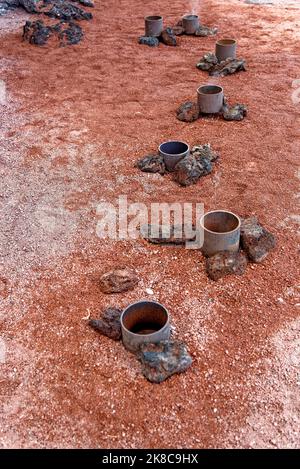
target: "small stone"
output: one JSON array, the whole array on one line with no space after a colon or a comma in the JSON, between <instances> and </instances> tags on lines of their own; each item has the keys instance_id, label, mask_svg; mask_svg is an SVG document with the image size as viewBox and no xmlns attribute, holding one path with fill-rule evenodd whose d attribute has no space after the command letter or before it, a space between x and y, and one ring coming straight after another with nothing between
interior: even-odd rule
<instances>
[{"instance_id":1,"label":"small stone","mask_svg":"<svg viewBox=\"0 0 300 469\"><path fill-rule=\"evenodd\" d=\"M208 174L212 171L212 166L211 162L208 158L204 157L198 159L193 155L189 155L179 162L175 167L173 178L176 182L183 186L188 186L194 184L196 184L200 177L204 176Z\"/></svg>"},{"instance_id":2,"label":"small stone","mask_svg":"<svg viewBox=\"0 0 300 469\"><path fill-rule=\"evenodd\" d=\"M247 114L247 107L244 105L239 103L231 107L227 104L224 104L223 111L222 109L223 118L228 121L240 121L244 119L244 118Z\"/></svg>"},{"instance_id":3,"label":"small stone","mask_svg":"<svg viewBox=\"0 0 300 469\"><path fill-rule=\"evenodd\" d=\"M251 261L258 263L262 262L267 256L270 251L275 247L276 243L274 235L272 234L260 225L256 217L252 216L243 220L241 226L241 244L246 253Z\"/></svg>"},{"instance_id":4,"label":"small stone","mask_svg":"<svg viewBox=\"0 0 300 469\"><path fill-rule=\"evenodd\" d=\"M150 288L146 288L146 293L150 295L153 295L154 293L154 291Z\"/></svg>"},{"instance_id":5,"label":"small stone","mask_svg":"<svg viewBox=\"0 0 300 469\"><path fill-rule=\"evenodd\" d=\"M197 102L188 101L184 103L176 110L177 115L177 119L181 121L188 122L192 122L198 119L199 117L199 108Z\"/></svg>"},{"instance_id":6,"label":"small stone","mask_svg":"<svg viewBox=\"0 0 300 469\"><path fill-rule=\"evenodd\" d=\"M177 44L177 42L176 37L171 28L167 28L162 32L161 37L161 39L163 43L169 46L176 46Z\"/></svg>"},{"instance_id":7,"label":"small stone","mask_svg":"<svg viewBox=\"0 0 300 469\"><path fill-rule=\"evenodd\" d=\"M206 259L206 271L209 277L213 280L217 280L227 275L233 274L240 275L244 273L247 266L247 259L246 255L242 252L236 252L225 251L214 254L212 257Z\"/></svg>"},{"instance_id":8,"label":"small stone","mask_svg":"<svg viewBox=\"0 0 300 469\"><path fill-rule=\"evenodd\" d=\"M154 37L143 36L138 39L139 44L146 45L150 47L155 47L159 46L159 42L158 38Z\"/></svg>"},{"instance_id":9,"label":"small stone","mask_svg":"<svg viewBox=\"0 0 300 469\"><path fill-rule=\"evenodd\" d=\"M160 173L161 175L165 174L166 170L164 160L162 156L158 154L150 154L137 161L138 162L134 165L143 172L156 173Z\"/></svg>"},{"instance_id":10,"label":"small stone","mask_svg":"<svg viewBox=\"0 0 300 469\"><path fill-rule=\"evenodd\" d=\"M139 280L135 271L128 268L122 269L115 269L108 272L102 275L100 279L100 289L105 293L117 293L127 291L133 289Z\"/></svg>"},{"instance_id":11,"label":"small stone","mask_svg":"<svg viewBox=\"0 0 300 469\"><path fill-rule=\"evenodd\" d=\"M121 327L120 318L122 310L114 307L110 307L105 310L103 314L101 319L97 320L93 319L89 320L89 324L92 328L96 330L102 334L112 339L117 341L121 339Z\"/></svg>"},{"instance_id":12,"label":"small stone","mask_svg":"<svg viewBox=\"0 0 300 469\"><path fill-rule=\"evenodd\" d=\"M174 340L164 341L155 344L153 343L147 343L142 345L138 354L140 360L142 364L142 373L150 382L157 383L161 383L174 374L186 371L192 363L192 359L187 350L186 346L183 342Z\"/></svg>"}]
</instances>

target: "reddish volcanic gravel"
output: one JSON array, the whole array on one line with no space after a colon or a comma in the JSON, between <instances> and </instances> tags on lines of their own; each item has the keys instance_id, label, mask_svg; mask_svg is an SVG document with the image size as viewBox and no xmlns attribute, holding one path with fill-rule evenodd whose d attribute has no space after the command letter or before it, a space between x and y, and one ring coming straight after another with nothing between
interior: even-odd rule
<instances>
[{"instance_id":1,"label":"reddish volcanic gravel","mask_svg":"<svg viewBox=\"0 0 300 469\"><path fill-rule=\"evenodd\" d=\"M298 253L299 215L300 91L299 39L300 9L295 2L280 2L275 6L255 6L236 0L205 0L191 4L182 0L145 2L96 0L92 22L81 22L86 38L77 46L59 48L53 43L40 48L21 41L22 25L30 16L18 10L0 18L0 86L7 89L7 98L1 100L0 141L0 201L1 205L0 298L1 305L0 366L0 447L5 448L104 448L196 448L235 447L294 448L300 446L300 341L300 297ZM127 195L130 202L204 202L205 209L226 208L243 216L254 214L277 238L277 247L261 265L250 265L243 277L226 277L215 283L207 278L200 251L150 245L141 239L128 241L101 240L96 236L97 206L101 201L117 203L119 195ZM186 100L195 98L197 87L209 78L194 67L204 52L213 51L215 38L181 37L179 47L147 48L136 43L143 30L143 16L159 12L171 24L193 8L207 25L219 27L218 37L236 37L240 55L248 61L248 72L218 79L231 103L240 102L249 106L249 116L241 123L208 118L189 124L176 120L176 108ZM139 362L118 343L101 336L87 326L87 316L96 317L107 306L123 307L140 298L157 299L170 310L175 337L185 340L195 361L189 370L158 385L148 383L141 374ZM155 150L160 142L176 138L192 144L209 142L222 155L212 174L187 189L177 186L169 177L142 173L133 166L137 158ZM107 296L100 291L98 279L107 270L127 266L135 269L141 281L133 291Z\"/></svg>"}]
</instances>

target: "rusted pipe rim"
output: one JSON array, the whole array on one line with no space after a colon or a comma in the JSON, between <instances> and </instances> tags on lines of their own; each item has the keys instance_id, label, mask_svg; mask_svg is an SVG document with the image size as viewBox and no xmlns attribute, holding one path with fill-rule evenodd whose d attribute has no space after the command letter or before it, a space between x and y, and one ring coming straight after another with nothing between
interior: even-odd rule
<instances>
[{"instance_id":1,"label":"rusted pipe rim","mask_svg":"<svg viewBox=\"0 0 300 469\"><path fill-rule=\"evenodd\" d=\"M177 156L181 156L185 154L190 149L188 144L186 142L180 141L165 141L159 145L159 152L163 155ZM168 144L177 144L183 147L182 148L180 152L181 153L169 153L163 150L163 146Z\"/></svg>"},{"instance_id":2,"label":"rusted pipe rim","mask_svg":"<svg viewBox=\"0 0 300 469\"><path fill-rule=\"evenodd\" d=\"M152 304L156 307L160 308L162 312L164 312L166 320L162 327L154 332L153 333L145 334L146 337L150 337L156 335L157 335L157 333L161 331L168 326L169 326L170 320L169 312L168 311L163 305L159 303L154 301L150 301L145 299L146 300L141 300L137 302L135 302L126 307L121 315L120 320L122 328L123 328L129 333L135 336L140 337L141 337L141 335L137 333L133 332L125 326L124 322L124 318L130 308L135 307L141 305L145 303Z\"/></svg>"},{"instance_id":3,"label":"rusted pipe rim","mask_svg":"<svg viewBox=\"0 0 300 469\"><path fill-rule=\"evenodd\" d=\"M163 19L163 17L159 15L150 15L152 16L147 16L146 15L145 20L150 21L158 21Z\"/></svg>"},{"instance_id":4,"label":"rusted pipe rim","mask_svg":"<svg viewBox=\"0 0 300 469\"><path fill-rule=\"evenodd\" d=\"M183 19L190 20L200 19L199 18L199 16L197 15L192 14L188 14L188 15L183 16Z\"/></svg>"},{"instance_id":5,"label":"rusted pipe rim","mask_svg":"<svg viewBox=\"0 0 300 469\"><path fill-rule=\"evenodd\" d=\"M221 86L217 85L213 85L207 84L209 85L202 85L197 89L197 93L200 95L214 95L219 94L223 92L223 88Z\"/></svg>"},{"instance_id":6,"label":"rusted pipe rim","mask_svg":"<svg viewBox=\"0 0 300 469\"><path fill-rule=\"evenodd\" d=\"M223 39L219 39L221 40L216 41L216 44L222 46L227 47L225 46L229 47L237 44L237 41L235 39L225 38Z\"/></svg>"},{"instance_id":7,"label":"rusted pipe rim","mask_svg":"<svg viewBox=\"0 0 300 469\"><path fill-rule=\"evenodd\" d=\"M205 213L200 219L200 225L202 229L210 233L212 233L216 235L222 235L232 233L240 229L241 224L241 220L240 217L232 212L225 210L215 210ZM218 214L220 213L224 213L227 215L231 216L234 221L235 219L236 225L233 229L232 229L228 231L215 231L208 229L205 225L205 218L210 215L213 214Z\"/></svg>"}]
</instances>

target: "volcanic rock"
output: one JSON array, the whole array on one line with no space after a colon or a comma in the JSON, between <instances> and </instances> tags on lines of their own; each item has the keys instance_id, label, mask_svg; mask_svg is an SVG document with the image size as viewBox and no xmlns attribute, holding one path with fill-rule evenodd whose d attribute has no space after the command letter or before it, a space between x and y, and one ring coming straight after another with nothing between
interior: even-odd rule
<instances>
[{"instance_id":1,"label":"volcanic rock","mask_svg":"<svg viewBox=\"0 0 300 469\"><path fill-rule=\"evenodd\" d=\"M158 154L150 154L137 161L138 162L134 165L139 169L144 172L155 173L160 173L161 175L165 174L166 169L165 166L164 160L162 156Z\"/></svg>"},{"instance_id":2,"label":"volcanic rock","mask_svg":"<svg viewBox=\"0 0 300 469\"><path fill-rule=\"evenodd\" d=\"M201 58L199 62L196 66L199 69L203 71L208 71L210 76L224 76L235 73L241 71L246 71L246 63L244 59L237 59L229 58L221 62L219 62L215 54L211 53L207 53Z\"/></svg>"},{"instance_id":3,"label":"volcanic rock","mask_svg":"<svg viewBox=\"0 0 300 469\"><path fill-rule=\"evenodd\" d=\"M244 273L248 263L246 255L242 252L237 252L223 251L216 254L206 259L206 270L209 277L213 280L217 280L225 276L233 274L240 275Z\"/></svg>"},{"instance_id":4,"label":"volcanic rock","mask_svg":"<svg viewBox=\"0 0 300 469\"><path fill-rule=\"evenodd\" d=\"M218 28L214 27L212 28L202 25L201 24L195 32L195 36L205 37L210 36L216 35L218 31Z\"/></svg>"},{"instance_id":5,"label":"volcanic rock","mask_svg":"<svg viewBox=\"0 0 300 469\"><path fill-rule=\"evenodd\" d=\"M251 261L258 263L262 262L266 257L270 251L275 247L276 241L274 235L272 234L259 224L257 217L253 216L242 220L241 229L241 244L246 253Z\"/></svg>"},{"instance_id":6,"label":"volcanic rock","mask_svg":"<svg viewBox=\"0 0 300 469\"><path fill-rule=\"evenodd\" d=\"M184 34L185 31L183 27L178 25L177 25L173 27L172 26L172 30L175 36L179 36Z\"/></svg>"},{"instance_id":7,"label":"volcanic rock","mask_svg":"<svg viewBox=\"0 0 300 469\"><path fill-rule=\"evenodd\" d=\"M100 288L103 292L108 294L113 293L117 293L127 291L133 289L139 280L135 271L129 268L125 268L123 269L115 269L108 272L102 275L100 279Z\"/></svg>"},{"instance_id":8,"label":"volcanic rock","mask_svg":"<svg viewBox=\"0 0 300 469\"><path fill-rule=\"evenodd\" d=\"M42 20L38 20L33 22L27 20L23 28L23 40L27 40L29 43L41 46L46 44L48 40L53 33L53 27L49 26L46 26Z\"/></svg>"},{"instance_id":9,"label":"volcanic rock","mask_svg":"<svg viewBox=\"0 0 300 469\"><path fill-rule=\"evenodd\" d=\"M93 319L89 320L89 324L92 328L96 330L102 334L112 339L117 341L121 339L121 328L120 317L123 311L115 307L111 307L106 309L103 313L102 318L97 320Z\"/></svg>"},{"instance_id":10,"label":"volcanic rock","mask_svg":"<svg viewBox=\"0 0 300 469\"><path fill-rule=\"evenodd\" d=\"M175 166L175 170L173 178L176 182L183 186L188 186L196 183L199 179L199 178L208 174L212 171L212 166L211 162L208 158L204 157L198 158L191 154L182 160Z\"/></svg>"},{"instance_id":11,"label":"volcanic rock","mask_svg":"<svg viewBox=\"0 0 300 469\"><path fill-rule=\"evenodd\" d=\"M203 71L209 71L213 69L218 64L218 60L214 53L207 53L201 58L199 62L196 66L199 69Z\"/></svg>"},{"instance_id":12,"label":"volcanic rock","mask_svg":"<svg viewBox=\"0 0 300 469\"><path fill-rule=\"evenodd\" d=\"M171 244L180 245L184 244L189 241L195 241L195 226L191 227L192 232L186 235L186 226L182 225L175 225L173 224L169 226L161 225L154 225L149 224L141 226L141 233L142 237L151 243L156 244Z\"/></svg>"},{"instance_id":13,"label":"volcanic rock","mask_svg":"<svg viewBox=\"0 0 300 469\"><path fill-rule=\"evenodd\" d=\"M154 37L145 36L141 36L138 41L140 43L138 44L146 45L152 47L157 47L159 45L159 41L158 38Z\"/></svg>"},{"instance_id":14,"label":"volcanic rock","mask_svg":"<svg viewBox=\"0 0 300 469\"><path fill-rule=\"evenodd\" d=\"M42 20L38 20L33 22L27 20L23 28L23 40L27 40L29 43L41 46L46 44L48 40L51 36L56 35L60 41L60 46L75 44L79 43L83 36L82 30L80 26L72 22L62 22L55 24L51 26L46 26Z\"/></svg>"},{"instance_id":15,"label":"volcanic rock","mask_svg":"<svg viewBox=\"0 0 300 469\"><path fill-rule=\"evenodd\" d=\"M164 29L160 37L163 43L169 46L176 46L177 44L177 42L175 34L174 34L172 29L168 27L169 28Z\"/></svg>"},{"instance_id":16,"label":"volcanic rock","mask_svg":"<svg viewBox=\"0 0 300 469\"><path fill-rule=\"evenodd\" d=\"M56 0L55 3L49 11L45 12L45 16L46 15L52 18L58 18L65 21L76 20L89 20L93 18L92 14L83 10L83 9L63 0Z\"/></svg>"},{"instance_id":17,"label":"volcanic rock","mask_svg":"<svg viewBox=\"0 0 300 469\"><path fill-rule=\"evenodd\" d=\"M246 61L243 59L235 59L229 58L217 64L209 73L212 76L220 76L222 77L236 73L240 71L246 71Z\"/></svg>"},{"instance_id":18,"label":"volcanic rock","mask_svg":"<svg viewBox=\"0 0 300 469\"><path fill-rule=\"evenodd\" d=\"M39 11L37 7L37 1L35 0L19 0L19 5L23 7L28 13L39 13Z\"/></svg>"},{"instance_id":19,"label":"volcanic rock","mask_svg":"<svg viewBox=\"0 0 300 469\"><path fill-rule=\"evenodd\" d=\"M64 28L60 28L58 37L59 37L61 46L70 45L74 45L79 43L83 37L83 32L81 27L75 23L71 22L68 22Z\"/></svg>"},{"instance_id":20,"label":"volcanic rock","mask_svg":"<svg viewBox=\"0 0 300 469\"><path fill-rule=\"evenodd\" d=\"M142 364L142 373L150 382L157 383L161 383L174 374L186 371L192 363L192 359L188 352L185 344L180 341L171 340L169 341L162 341L156 344L152 343L143 344L140 348L138 356Z\"/></svg>"},{"instance_id":21,"label":"volcanic rock","mask_svg":"<svg viewBox=\"0 0 300 469\"><path fill-rule=\"evenodd\" d=\"M219 156L216 152L211 149L211 146L212 145L208 144L199 145L192 146L191 153L196 159L205 158L206 158L211 162L215 162L219 157Z\"/></svg>"},{"instance_id":22,"label":"volcanic rock","mask_svg":"<svg viewBox=\"0 0 300 469\"><path fill-rule=\"evenodd\" d=\"M199 117L199 108L197 102L188 101L184 103L177 109L177 118L181 121L188 122L192 122L198 119Z\"/></svg>"},{"instance_id":23,"label":"volcanic rock","mask_svg":"<svg viewBox=\"0 0 300 469\"><path fill-rule=\"evenodd\" d=\"M222 112L223 118L228 121L240 121L244 119L244 118L247 114L247 108L245 105L237 103L233 106L229 106L228 104L224 104Z\"/></svg>"}]
</instances>

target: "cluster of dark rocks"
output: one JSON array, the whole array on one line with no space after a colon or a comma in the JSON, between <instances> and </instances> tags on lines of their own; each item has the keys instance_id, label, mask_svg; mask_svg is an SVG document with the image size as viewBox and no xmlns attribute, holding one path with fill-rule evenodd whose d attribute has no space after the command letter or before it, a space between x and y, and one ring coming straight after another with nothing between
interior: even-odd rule
<instances>
[{"instance_id":1,"label":"cluster of dark rocks","mask_svg":"<svg viewBox=\"0 0 300 469\"><path fill-rule=\"evenodd\" d=\"M47 24L41 19L26 22L23 28L23 40L27 41L31 44L42 46L46 44L50 37L56 36L61 46L78 44L83 39L83 32L81 26L76 22L83 20L91 20L93 16L90 12L85 11L81 6L88 7L94 7L92 0L73 0L69 1L63 0L6 0L4 1L0 0L0 13L20 7L26 10L28 13L36 15L43 15L60 21L53 24ZM74 5L76 3L82 6Z\"/></svg>"},{"instance_id":2,"label":"cluster of dark rocks","mask_svg":"<svg viewBox=\"0 0 300 469\"><path fill-rule=\"evenodd\" d=\"M182 186L189 186L197 183L200 178L209 174L212 172L214 162L220 157L216 152L212 150L210 144L205 144L203 145L197 145L192 148L189 155L179 161L172 172L173 180ZM164 161L163 156L159 154L151 154L145 156L136 162L135 166L143 172L154 173L159 173L163 176L167 171Z\"/></svg>"},{"instance_id":3,"label":"cluster of dark rocks","mask_svg":"<svg viewBox=\"0 0 300 469\"><path fill-rule=\"evenodd\" d=\"M193 122L197 120L202 117L206 117L210 115L201 113L197 102L193 101L187 101L180 105L176 112L177 119L184 122ZM247 114L247 108L245 105L238 103L232 106L229 105L227 100L228 99L224 98L223 106L220 113L211 115L221 117L225 120L230 121L242 121Z\"/></svg>"},{"instance_id":4,"label":"cluster of dark rocks","mask_svg":"<svg viewBox=\"0 0 300 469\"><path fill-rule=\"evenodd\" d=\"M183 26L182 19L176 25L172 27L168 27L163 30L161 35L157 38L148 36L140 36L138 43L152 47L157 47L161 43L162 43L168 46L178 46L177 36L181 36L185 34L185 30ZM194 36L203 37L211 36L217 34L217 28L210 28L201 24L198 29L195 31Z\"/></svg>"},{"instance_id":5,"label":"cluster of dark rocks","mask_svg":"<svg viewBox=\"0 0 300 469\"><path fill-rule=\"evenodd\" d=\"M170 339L156 343L143 343L135 354L142 365L142 373L148 380L154 383L161 383L169 377L175 374L184 372L192 363L192 359L187 350L186 346L182 341ZM127 268L114 269L102 275L100 279L100 288L103 293L110 294L124 292L133 289L137 284L139 280L136 273L133 269ZM113 340L118 341L122 338L121 324L120 320L122 312L122 309L115 307L106 308L98 319L89 319L89 326L101 334Z\"/></svg>"},{"instance_id":6,"label":"cluster of dark rocks","mask_svg":"<svg viewBox=\"0 0 300 469\"><path fill-rule=\"evenodd\" d=\"M248 218L242 219L241 228L241 233L240 250L237 252L230 252L228 251L220 252L206 259L206 270L209 277L213 280L218 280L223 277L231 274L242 275L245 271L249 262L260 263L265 259L270 251L275 247L276 243L274 235L264 228L258 221L257 217L252 216Z\"/></svg>"},{"instance_id":7,"label":"cluster of dark rocks","mask_svg":"<svg viewBox=\"0 0 300 469\"><path fill-rule=\"evenodd\" d=\"M196 66L200 70L208 72L210 76L221 77L239 72L240 71L246 71L246 62L243 58L238 59L236 58L228 58L220 62L215 54L211 53L207 53L199 61Z\"/></svg>"},{"instance_id":8,"label":"cluster of dark rocks","mask_svg":"<svg viewBox=\"0 0 300 469\"><path fill-rule=\"evenodd\" d=\"M71 45L78 44L81 40L83 36L83 32L81 26L71 21L69 22L62 21L52 26L46 26L42 20L38 20L33 22L27 20L23 28L23 40L27 40L31 44L39 45L40 46L45 45L51 36L55 35L58 39L61 46Z\"/></svg>"},{"instance_id":9,"label":"cluster of dark rocks","mask_svg":"<svg viewBox=\"0 0 300 469\"><path fill-rule=\"evenodd\" d=\"M176 111L176 115L177 119L183 122L193 122L203 117L209 116L209 114L205 114L201 113L197 101L186 101L182 103ZM212 114L212 116L216 116L221 117L227 121L240 121L244 119L247 115L247 107L243 104L238 103L230 106L226 98L224 98L224 102L221 111L217 114Z\"/></svg>"}]
</instances>

